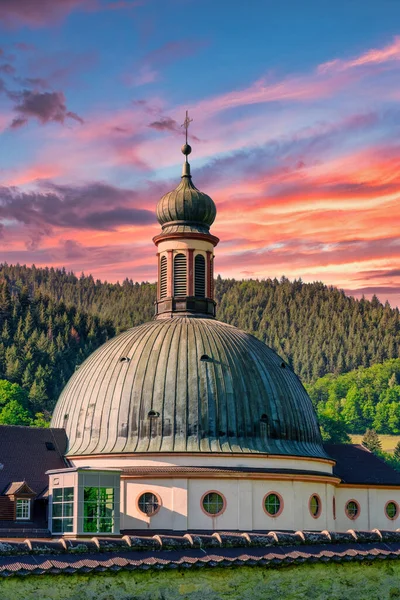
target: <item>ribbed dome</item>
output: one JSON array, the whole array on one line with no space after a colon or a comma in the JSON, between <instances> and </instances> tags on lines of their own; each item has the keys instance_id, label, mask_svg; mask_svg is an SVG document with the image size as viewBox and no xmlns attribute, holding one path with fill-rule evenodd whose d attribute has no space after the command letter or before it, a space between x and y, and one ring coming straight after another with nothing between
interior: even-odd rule
<instances>
[{"instance_id":1,"label":"ribbed dome","mask_svg":"<svg viewBox=\"0 0 400 600\"><path fill-rule=\"evenodd\" d=\"M163 232L169 232L169 227L173 227L176 231L176 226L181 227L194 224L197 231L204 233L208 233L210 227L214 221L216 216L216 208L212 199L206 194L198 190L192 182L190 174L183 176L179 185L172 191L164 195L158 203L156 211L158 221L163 227Z\"/></svg>"},{"instance_id":2,"label":"ribbed dome","mask_svg":"<svg viewBox=\"0 0 400 600\"><path fill-rule=\"evenodd\" d=\"M164 452L263 453L325 457L315 413L308 395L297 377L270 348L252 336L227 324L207 319L178 317L167 320L153 321L129 330L104 344L88 358L71 378L60 397L55 409L51 427L66 427L70 455L145 452Z\"/></svg>"}]
</instances>

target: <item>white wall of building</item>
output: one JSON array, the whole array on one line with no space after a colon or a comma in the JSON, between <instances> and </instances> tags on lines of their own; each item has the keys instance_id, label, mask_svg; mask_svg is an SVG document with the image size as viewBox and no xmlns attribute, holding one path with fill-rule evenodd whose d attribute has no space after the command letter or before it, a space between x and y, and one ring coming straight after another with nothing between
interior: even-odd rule
<instances>
[{"instance_id":1,"label":"white wall of building","mask_svg":"<svg viewBox=\"0 0 400 600\"><path fill-rule=\"evenodd\" d=\"M226 479L165 479L123 480L123 488L121 510L121 529L187 530L237 530L241 531L264 530L316 530L345 531L349 529L368 530L376 528L394 530L398 527L397 520L391 520L385 514L385 504L392 499L400 505L400 490L371 488L367 489L336 486L330 483L308 482L296 479L283 481L275 480L252 480L248 478ZM225 511L218 517L209 516L202 510L201 501L203 495L211 491L217 491L226 499ZM161 499L162 506L158 513L152 517L148 517L140 512L137 506L137 501L140 494L150 490ZM277 517L268 516L263 508L264 496L273 492L279 494L283 500L283 510ZM353 520L346 516L345 505L350 499L354 499L360 504L360 513L358 518ZM321 501L321 513L317 519L312 516L309 509L310 496L317 494ZM334 519L333 500L334 496L336 505L336 519Z\"/></svg>"},{"instance_id":2,"label":"white wall of building","mask_svg":"<svg viewBox=\"0 0 400 600\"><path fill-rule=\"evenodd\" d=\"M197 454L164 454L160 453L154 454L149 453L144 455L133 455L117 456L109 455L98 457L85 456L81 457L71 457L70 462L75 466L88 466L94 468L115 468L140 467L170 466L233 467L276 468L314 471L331 474L333 461L292 457L288 456L248 455L243 454L223 455L201 453Z\"/></svg>"}]
</instances>

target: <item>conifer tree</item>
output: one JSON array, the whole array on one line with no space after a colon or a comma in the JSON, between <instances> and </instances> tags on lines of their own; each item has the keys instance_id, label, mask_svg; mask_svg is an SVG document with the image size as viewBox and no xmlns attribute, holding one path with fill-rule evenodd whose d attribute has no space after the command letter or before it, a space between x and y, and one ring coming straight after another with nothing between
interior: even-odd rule
<instances>
[{"instance_id":1,"label":"conifer tree","mask_svg":"<svg viewBox=\"0 0 400 600\"><path fill-rule=\"evenodd\" d=\"M393 453L395 457L399 462L400 460L400 441L399 441L396 446Z\"/></svg>"},{"instance_id":2,"label":"conifer tree","mask_svg":"<svg viewBox=\"0 0 400 600\"><path fill-rule=\"evenodd\" d=\"M378 435L374 429L367 429L364 435L362 440L362 444L372 452L376 453L382 450L382 445Z\"/></svg>"}]
</instances>

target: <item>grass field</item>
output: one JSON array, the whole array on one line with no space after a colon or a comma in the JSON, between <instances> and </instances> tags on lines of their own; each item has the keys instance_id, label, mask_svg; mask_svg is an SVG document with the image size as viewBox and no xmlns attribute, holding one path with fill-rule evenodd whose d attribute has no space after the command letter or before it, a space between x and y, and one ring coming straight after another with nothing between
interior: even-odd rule
<instances>
[{"instance_id":1,"label":"grass field","mask_svg":"<svg viewBox=\"0 0 400 600\"><path fill-rule=\"evenodd\" d=\"M381 441L382 445L382 449L387 452L393 452L397 444L400 440L400 435L394 435L380 434L379 437ZM361 444L362 439L364 435L350 435L353 444Z\"/></svg>"}]
</instances>

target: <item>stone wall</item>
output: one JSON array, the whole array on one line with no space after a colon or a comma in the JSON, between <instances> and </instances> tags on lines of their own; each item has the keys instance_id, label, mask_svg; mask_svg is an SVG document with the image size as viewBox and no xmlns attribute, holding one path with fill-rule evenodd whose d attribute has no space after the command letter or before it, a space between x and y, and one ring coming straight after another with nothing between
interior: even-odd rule
<instances>
[{"instance_id":1,"label":"stone wall","mask_svg":"<svg viewBox=\"0 0 400 600\"><path fill-rule=\"evenodd\" d=\"M314 600L364 600L368 599L381 600L400 599L400 561L388 560L374 562L302 565L276 568L255 567L210 568L167 571L145 571L64 575L47 575L23 577L10 577L0 580L0 595L3 600L14 600L18 598L29 600L172 600L183 598L187 600L264 600L268 598L283 600L303 600L307 598Z\"/></svg>"}]
</instances>

